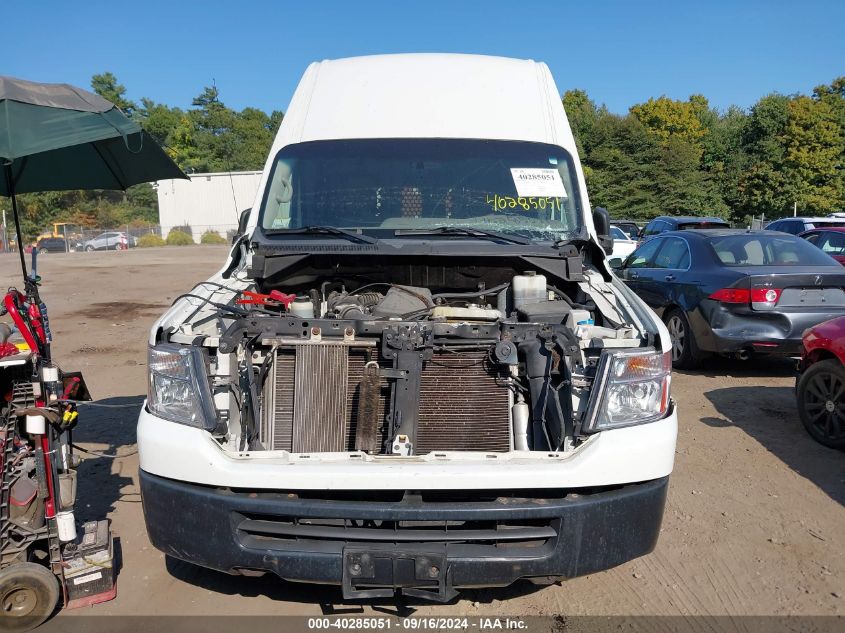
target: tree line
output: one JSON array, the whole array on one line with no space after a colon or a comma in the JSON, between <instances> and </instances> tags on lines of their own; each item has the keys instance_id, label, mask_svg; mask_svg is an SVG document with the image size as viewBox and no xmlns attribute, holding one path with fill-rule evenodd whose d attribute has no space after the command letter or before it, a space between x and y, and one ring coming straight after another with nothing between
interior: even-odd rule
<instances>
[{"instance_id":1,"label":"tree line","mask_svg":"<svg viewBox=\"0 0 845 633\"><path fill-rule=\"evenodd\" d=\"M753 216L780 217L793 214L825 214L845 208L845 77L839 77L829 84L816 87L810 95L767 94L747 110L733 106L722 112L712 107L703 95L692 95L686 101L660 97L632 106L627 114L615 114L594 102L584 90L568 90L562 97L584 167L592 204L606 207L613 217L645 220L663 214L716 215L745 226ZM216 86L205 86L186 110L149 99L130 100L126 89L110 71L92 76L91 89L121 108L159 142L186 173L261 169L284 114L280 111L267 112L249 107L236 111L225 105ZM96 191L51 192L21 195L24 233L31 239L52 222L66 221L90 228L157 223L157 200L152 186L144 184L122 192Z\"/></svg>"},{"instance_id":2,"label":"tree line","mask_svg":"<svg viewBox=\"0 0 845 633\"><path fill-rule=\"evenodd\" d=\"M613 217L645 220L660 215L715 215L746 226L753 217L775 218L790 215L825 215L845 208L845 77L839 77L830 84L816 87L811 96L771 94L760 98L748 111L732 106L722 113L711 106L703 95L693 95L684 101L660 97L631 107L626 115L617 115L594 103L583 90L570 90L562 98L581 155L592 205L607 207Z\"/></svg>"}]
</instances>

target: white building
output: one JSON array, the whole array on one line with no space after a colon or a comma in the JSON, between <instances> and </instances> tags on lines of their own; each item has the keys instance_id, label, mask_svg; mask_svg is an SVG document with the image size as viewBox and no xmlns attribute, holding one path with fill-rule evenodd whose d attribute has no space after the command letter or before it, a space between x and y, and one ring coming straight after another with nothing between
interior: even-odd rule
<instances>
[{"instance_id":1,"label":"white building","mask_svg":"<svg viewBox=\"0 0 845 633\"><path fill-rule=\"evenodd\" d=\"M159 217L163 239L174 227L191 226L194 241L199 242L203 232L214 231L224 237L237 228L239 215L244 210L252 206L262 175L261 171L190 174L190 180L177 179L157 181L156 186L158 199Z\"/></svg>"}]
</instances>

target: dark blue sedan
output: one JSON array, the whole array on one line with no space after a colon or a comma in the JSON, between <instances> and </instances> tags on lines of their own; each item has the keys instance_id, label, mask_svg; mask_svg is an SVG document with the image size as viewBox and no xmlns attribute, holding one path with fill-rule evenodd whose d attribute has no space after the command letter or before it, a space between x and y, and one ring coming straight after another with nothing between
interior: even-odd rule
<instances>
[{"instance_id":1,"label":"dark blue sedan","mask_svg":"<svg viewBox=\"0 0 845 633\"><path fill-rule=\"evenodd\" d=\"M616 273L666 322L673 344L672 357L675 368L692 368L710 352L748 358L753 352L797 357L801 352L801 337L804 330L829 319L845 315L845 272L840 264L820 250L798 237L774 231L725 230L688 230L663 233L644 243L622 262L616 261Z\"/></svg>"}]
</instances>

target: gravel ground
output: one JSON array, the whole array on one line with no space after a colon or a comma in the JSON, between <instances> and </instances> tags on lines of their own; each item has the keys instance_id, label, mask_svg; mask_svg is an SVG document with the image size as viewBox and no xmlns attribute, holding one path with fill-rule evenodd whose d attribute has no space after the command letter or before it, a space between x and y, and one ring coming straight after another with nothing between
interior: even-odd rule
<instances>
[{"instance_id":1,"label":"gravel ground","mask_svg":"<svg viewBox=\"0 0 845 633\"><path fill-rule=\"evenodd\" d=\"M433 605L387 600L377 604L343 606L339 588L288 584L273 577L254 578L234 577L169 560L149 545L142 517L135 450L135 415L145 393L147 328L175 297L222 266L226 248L198 246L84 254L48 254L38 264L55 337L54 356L66 370L82 369L95 400L111 404L130 404L129 408L84 410L75 439L85 447L128 455L115 460L87 457L80 468L79 519L110 516L118 537L122 561L117 600L88 609L60 614L53 624L78 614L301 615L383 612L466 615L671 615L687 617L705 615L845 615L845 455L814 443L800 426L793 395L794 375L791 362L760 359L745 363L716 359L699 372L674 374L673 393L681 412L677 454L661 536L655 553L612 570L543 589L523 582L505 589L467 591L452 605ZM2 255L0 269L13 284L20 279L16 256Z\"/></svg>"}]
</instances>

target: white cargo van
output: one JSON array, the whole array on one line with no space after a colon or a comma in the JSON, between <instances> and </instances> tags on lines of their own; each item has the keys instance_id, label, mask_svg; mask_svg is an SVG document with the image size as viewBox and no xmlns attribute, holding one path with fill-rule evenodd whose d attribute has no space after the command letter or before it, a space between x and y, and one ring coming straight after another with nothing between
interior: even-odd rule
<instances>
[{"instance_id":1,"label":"white cargo van","mask_svg":"<svg viewBox=\"0 0 845 633\"><path fill-rule=\"evenodd\" d=\"M575 144L551 74L543 63L492 57L428 54L363 57L314 63L308 68L293 97L266 164L257 196L222 271L181 298L153 326L149 342L149 396L138 423L143 508L152 544L174 558L234 574L273 573L288 580L342 585L345 598L407 594L448 601L460 587L503 586L525 577L540 584L606 569L652 551L658 536L675 449L678 418L670 393L670 341L665 326L612 272L605 259L612 248L607 212L591 208Z\"/></svg>"}]
</instances>

